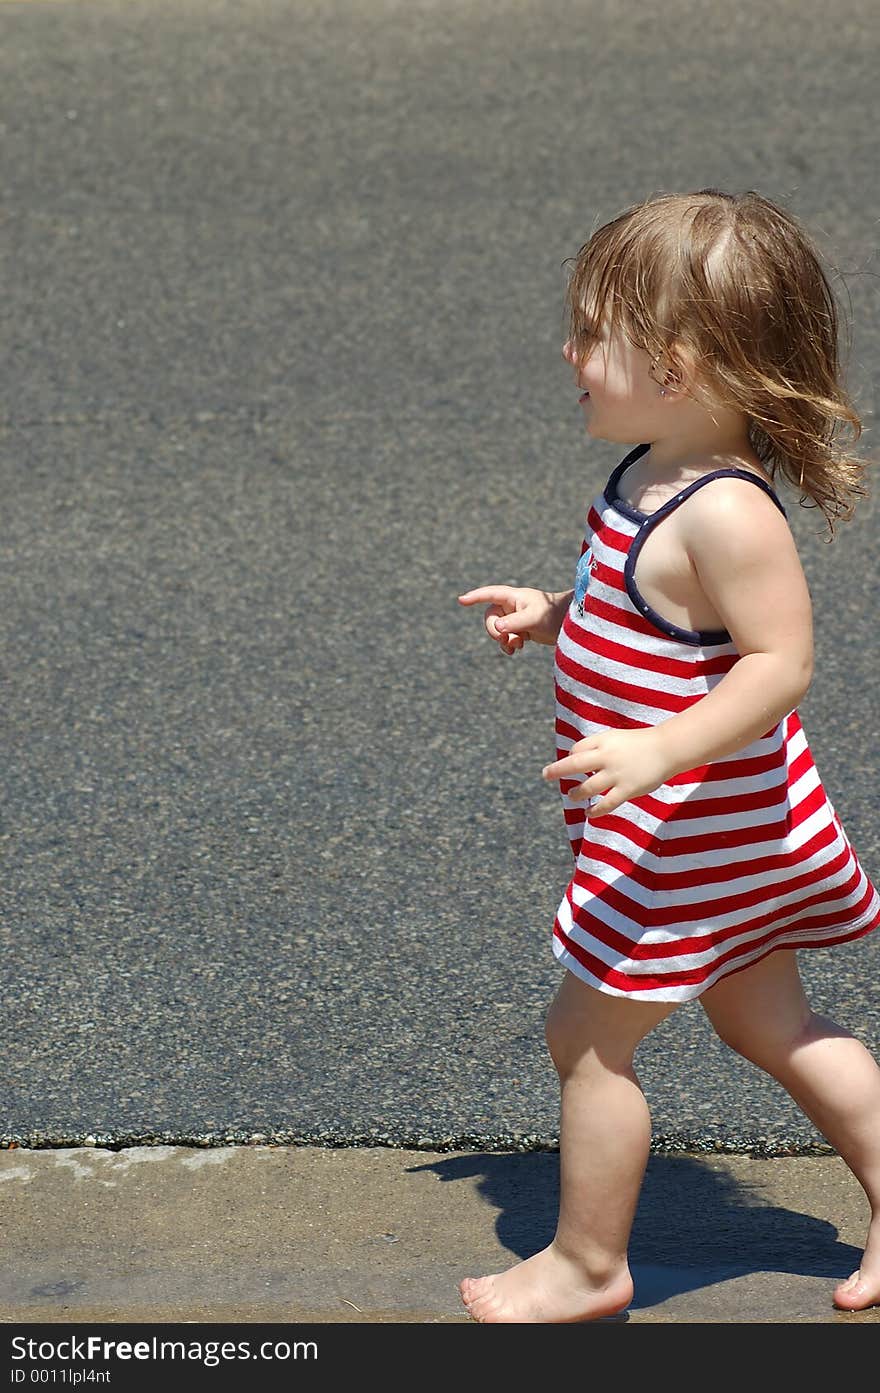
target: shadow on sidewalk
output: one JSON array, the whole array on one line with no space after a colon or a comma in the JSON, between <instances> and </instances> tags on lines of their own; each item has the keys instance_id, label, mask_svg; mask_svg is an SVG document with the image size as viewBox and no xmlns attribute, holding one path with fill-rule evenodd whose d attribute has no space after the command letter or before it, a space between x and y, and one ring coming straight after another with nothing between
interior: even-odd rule
<instances>
[{"instance_id":1,"label":"shadow on sidewalk","mask_svg":"<svg viewBox=\"0 0 880 1393\"><path fill-rule=\"evenodd\" d=\"M859 1265L862 1250L840 1240L832 1223L767 1202L755 1188L691 1156L650 1156L630 1243L630 1264L636 1288L632 1309L646 1308L671 1297L750 1273L769 1272L841 1279ZM471 1180L482 1173L478 1192L498 1210L496 1230L500 1244L524 1259L549 1244L555 1231L559 1193L559 1153L541 1153L458 1156L410 1169L433 1171L443 1181Z\"/></svg>"}]
</instances>

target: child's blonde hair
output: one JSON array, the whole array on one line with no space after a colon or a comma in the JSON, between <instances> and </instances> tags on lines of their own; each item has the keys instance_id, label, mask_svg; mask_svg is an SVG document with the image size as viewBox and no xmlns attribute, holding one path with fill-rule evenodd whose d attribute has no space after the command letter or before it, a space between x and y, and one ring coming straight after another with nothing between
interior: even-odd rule
<instances>
[{"instance_id":1,"label":"child's blonde hair","mask_svg":"<svg viewBox=\"0 0 880 1393\"><path fill-rule=\"evenodd\" d=\"M793 216L752 190L735 196L712 188L689 194L659 194L629 208L596 231L575 257L567 294L571 340L577 352L588 348L602 322L619 325L632 344L665 361L673 357L676 342L691 354L714 399L747 415L752 446L773 479L779 470L801 491L801 505L821 508L833 538L835 518L850 519L858 497L868 496L861 482L866 463L837 445L841 425L852 429L852 444L861 436L862 424L840 381L837 306L817 251Z\"/></svg>"}]
</instances>

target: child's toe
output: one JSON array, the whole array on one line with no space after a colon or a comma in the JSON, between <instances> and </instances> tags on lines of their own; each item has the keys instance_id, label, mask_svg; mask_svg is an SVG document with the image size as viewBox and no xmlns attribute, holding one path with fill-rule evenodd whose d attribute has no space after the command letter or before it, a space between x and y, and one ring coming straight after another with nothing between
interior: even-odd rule
<instances>
[{"instance_id":1,"label":"child's toe","mask_svg":"<svg viewBox=\"0 0 880 1393\"><path fill-rule=\"evenodd\" d=\"M834 1303L848 1309L856 1309L865 1304L865 1298L867 1294L867 1285L862 1279L861 1271L857 1270L844 1282L837 1287L834 1292Z\"/></svg>"}]
</instances>

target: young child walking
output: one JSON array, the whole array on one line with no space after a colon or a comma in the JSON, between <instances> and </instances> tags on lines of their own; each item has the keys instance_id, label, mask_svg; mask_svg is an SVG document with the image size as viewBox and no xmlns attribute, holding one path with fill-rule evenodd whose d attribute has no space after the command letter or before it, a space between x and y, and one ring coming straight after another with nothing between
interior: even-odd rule
<instances>
[{"instance_id":1,"label":"young child walking","mask_svg":"<svg viewBox=\"0 0 880 1393\"><path fill-rule=\"evenodd\" d=\"M840 382L837 310L819 255L797 219L753 190L739 195L708 189L687 195L661 194L630 208L594 233L575 259L568 287L570 335L562 354L572 368L588 435L630 448L591 507L573 589L556 592L506 585L486 585L458 596L461 605L485 604L485 630L509 656L531 641L555 646L556 760L542 770L545 780L558 781L576 865L556 916L552 950L566 971L546 1019L546 1040L561 1084L560 1205L556 1233L549 1247L502 1273L460 1281L460 1294L472 1318L481 1322L569 1322L602 1318L624 1310L634 1297L627 1248L650 1147L650 1114L632 1063L639 1041L681 1003L697 998L721 1040L779 1081L847 1164L867 1194L871 1216L861 1267L832 1292L836 1306L855 1311L880 1302L880 1068L858 1038L809 1008L794 950L846 943L878 927L880 902L820 780L796 707L814 675L810 594L775 481L786 480L823 513L833 538L834 520L851 518L866 465L839 447L841 424L860 435L861 424Z\"/></svg>"}]
</instances>

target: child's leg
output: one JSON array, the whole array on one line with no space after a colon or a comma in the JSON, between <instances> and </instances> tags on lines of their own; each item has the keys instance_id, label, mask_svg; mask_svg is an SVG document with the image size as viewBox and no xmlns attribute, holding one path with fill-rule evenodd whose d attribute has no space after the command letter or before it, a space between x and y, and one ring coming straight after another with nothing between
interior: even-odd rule
<instances>
[{"instance_id":1,"label":"child's leg","mask_svg":"<svg viewBox=\"0 0 880 1393\"><path fill-rule=\"evenodd\" d=\"M628 1240L649 1151L651 1130L649 1112L632 1065L635 1048L650 1029L675 1009L674 1004L633 1001L601 993L567 972L547 1016L546 1039L561 1082L560 1162L560 1210L556 1235L549 1247L503 1273L479 1279L465 1278L458 1287L472 1317L483 1322L563 1322L594 1319L622 1310L632 1300L633 1288L627 1262Z\"/></svg>"},{"instance_id":2,"label":"child's leg","mask_svg":"<svg viewBox=\"0 0 880 1393\"><path fill-rule=\"evenodd\" d=\"M834 1291L835 1304L857 1310L880 1302L880 1069L866 1048L855 1037L829 1019L812 1012L803 991L794 950L777 950L763 961L716 984L699 998L716 1032L724 1042L779 1081L843 1159L866 1191L872 1215L860 1270Z\"/></svg>"}]
</instances>

